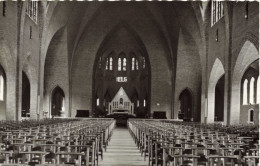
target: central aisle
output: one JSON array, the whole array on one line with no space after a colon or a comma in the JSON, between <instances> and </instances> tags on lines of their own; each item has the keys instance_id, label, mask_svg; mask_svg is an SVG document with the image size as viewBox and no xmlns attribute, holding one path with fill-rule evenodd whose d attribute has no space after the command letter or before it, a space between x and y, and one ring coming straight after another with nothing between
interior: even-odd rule
<instances>
[{"instance_id":1,"label":"central aisle","mask_svg":"<svg viewBox=\"0 0 260 166\"><path fill-rule=\"evenodd\" d=\"M118 127L114 129L113 134L107 148L107 152L104 152L104 157L102 162L101 160L99 165L104 166L146 166L148 165L148 161L144 161L144 157L142 157L140 152L135 144L133 139L130 134L127 128L120 128Z\"/></svg>"}]
</instances>

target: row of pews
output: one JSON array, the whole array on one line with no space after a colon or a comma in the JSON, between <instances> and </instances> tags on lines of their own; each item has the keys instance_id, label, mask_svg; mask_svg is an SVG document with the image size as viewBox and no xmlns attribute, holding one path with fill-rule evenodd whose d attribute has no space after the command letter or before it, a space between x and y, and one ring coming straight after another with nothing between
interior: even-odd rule
<instances>
[{"instance_id":1,"label":"row of pews","mask_svg":"<svg viewBox=\"0 0 260 166\"><path fill-rule=\"evenodd\" d=\"M91 165L92 166L98 165L99 160L103 158L103 154L107 146L113 132L115 125L115 121L112 119L45 119L41 120L31 120L16 122L18 121L0 121L0 166L23 166L27 165L46 166L57 166L61 165L64 166L68 165L87 166Z\"/></svg>"},{"instance_id":2,"label":"row of pews","mask_svg":"<svg viewBox=\"0 0 260 166\"><path fill-rule=\"evenodd\" d=\"M255 166L259 165L259 129L258 125L244 126L240 125L234 126L224 126L217 124L203 124L187 122L175 122L164 120L144 120L128 119L128 128L143 156L144 156L144 160L149 160L149 165L155 165L166 166L170 165L179 166L193 165L214 166L212 165L223 166L229 165L231 166L235 165L244 166Z\"/></svg>"}]
</instances>

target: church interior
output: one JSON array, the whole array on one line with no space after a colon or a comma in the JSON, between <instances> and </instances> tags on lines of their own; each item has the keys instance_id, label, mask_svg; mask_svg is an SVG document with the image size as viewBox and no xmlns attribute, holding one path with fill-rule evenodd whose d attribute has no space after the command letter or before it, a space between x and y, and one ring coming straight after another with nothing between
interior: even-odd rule
<instances>
[{"instance_id":1,"label":"church interior","mask_svg":"<svg viewBox=\"0 0 260 166\"><path fill-rule=\"evenodd\" d=\"M184 166L188 165L223 166L259 166L259 104L260 100L259 65L259 2L255 1L155 1L126 2L120 1L29 1L0 1L0 8L0 166L23 166L27 165L44 166L128 166L132 165L153 166Z\"/></svg>"}]
</instances>

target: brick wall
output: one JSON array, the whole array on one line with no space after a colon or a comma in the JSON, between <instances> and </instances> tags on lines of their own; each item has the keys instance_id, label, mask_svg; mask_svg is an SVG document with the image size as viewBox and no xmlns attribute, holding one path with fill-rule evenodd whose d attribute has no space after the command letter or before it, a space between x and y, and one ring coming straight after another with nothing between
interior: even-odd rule
<instances>
[{"instance_id":1,"label":"brick wall","mask_svg":"<svg viewBox=\"0 0 260 166\"><path fill-rule=\"evenodd\" d=\"M68 63L67 42L67 29L64 27L59 30L54 36L50 44L48 49L45 63L44 80L44 105L43 110L47 112L51 115L51 109L50 111L51 106L52 92L57 86L61 88L63 91L65 95L65 115L68 116L69 112L68 113L69 107L69 84Z\"/></svg>"},{"instance_id":2,"label":"brick wall","mask_svg":"<svg viewBox=\"0 0 260 166\"><path fill-rule=\"evenodd\" d=\"M177 61L176 82L175 91L174 112L174 118L178 118L178 111L180 111L179 97L182 91L186 88L190 90L192 94L192 113L193 119L194 121L198 121L200 116L200 95L201 73L201 66L198 52L197 47L189 34L185 31L181 30L179 36L178 46Z\"/></svg>"},{"instance_id":3,"label":"brick wall","mask_svg":"<svg viewBox=\"0 0 260 166\"><path fill-rule=\"evenodd\" d=\"M6 118L9 119L15 119L16 109L16 91L15 86L16 78L16 69L17 47L17 7L16 2L12 2L8 1L10 2L6 2L6 14L4 17L2 13L3 9L3 2L0 2L0 12L1 10L0 19L0 63L4 70L6 74L6 94Z\"/></svg>"},{"instance_id":4,"label":"brick wall","mask_svg":"<svg viewBox=\"0 0 260 166\"><path fill-rule=\"evenodd\" d=\"M40 43L39 26L39 22L35 23L26 13L25 16L23 31L23 43L22 47L23 51L22 55L20 57L20 69L25 72L28 77L30 84L31 87L30 92L30 117L34 119L37 118L37 112L38 84L38 79L39 59L39 52L40 46L39 48ZM21 93L23 93L22 91L21 89Z\"/></svg>"},{"instance_id":5,"label":"brick wall","mask_svg":"<svg viewBox=\"0 0 260 166\"><path fill-rule=\"evenodd\" d=\"M21 43L17 41L18 22L17 15L17 2L6 2L6 16L0 15L0 63L6 73L7 91L6 101L7 119L14 119L21 102L21 74L23 70L28 75L31 86L31 117L35 118L37 114L37 96L41 94L41 111L49 110L51 90L58 84L65 92L67 116L71 110L73 118L77 109L87 109L92 110L92 94L93 86L92 78L95 58L102 42L112 29L120 22L124 22L143 43L143 48L148 54L151 66L151 101L150 105L151 111L166 111L167 117L171 117L173 111L176 118L178 109L178 98L183 88L189 87L194 95L194 116L199 117L199 107L201 86L208 83L207 79L201 80L201 69L207 69L207 78L209 78L212 66L217 57L223 63L225 71L228 71L227 67L230 62L231 76L231 81L236 74L234 70L239 54L246 40L250 41L258 50L259 36L259 2L249 2L248 9L248 19L245 18L245 2L232 2L231 23L227 26L227 19L223 18L213 26L206 30L208 39L205 47L202 43L203 29L199 32L197 22L193 13L193 7L188 3L176 4L172 5L165 3L156 4L134 3L129 4L123 3L90 3L50 2L46 8L43 25L34 24L25 14L22 24ZM243 123L247 120L246 111L239 111L240 119ZM176 82L172 77L175 73L172 66L177 63ZM57 31L67 25L61 36L57 37ZM231 48L227 48L230 42L226 37L232 35ZM225 95L231 95L231 99L235 99L231 91L226 91ZM32 39L29 39L30 25L32 29ZM231 26L230 34L226 34L226 28ZM3 2L0 2L0 11L3 11ZM231 55L227 55L227 49L231 49ZM17 55L19 45L22 51ZM19 71L16 70L19 57ZM40 29L44 29L40 39ZM216 34L218 30L218 41L216 41ZM203 61L207 55L207 64ZM183 28L179 34L179 27Z\"/></svg>"},{"instance_id":6,"label":"brick wall","mask_svg":"<svg viewBox=\"0 0 260 166\"><path fill-rule=\"evenodd\" d=\"M240 65L239 70L235 69L235 65L238 60L239 53L241 53L242 48L245 43L245 41L248 41L254 45L258 51L256 54L259 54L258 45L259 41L259 3L257 2L248 2L248 15L247 19L245 18L246 12L246 2L236 2L238 3L234 3L233 14L233 18L232 27L233 25L232 34L232 59L231 57L232 70L233 80L236 80L235 76L240 76L239 79L243 79L242 78L243 73L235 73L238 72L245 72L245 70L248 66L242 64L241 62ZM237 113L240 114L238 121L239 121L244 124L246 124L248 120L248 113L249 107L247 106L241 106L241 108L238 104L238 108L241 110ZM256 106L252 106L254 109L255 116L259 117L258 116L259 108ZM245 57L244 58L248 57L249 58L250 53L251 54L250 50L254 49L250 49L245 55L239 55ZM240 92L240 85L238 85L237 93L239 94ZM235 87L235 82L233 82L231 87ZM255 60L253 59L251 60L253 61L248 64L249 65ZM235 106L235 103L230 103L234 106ZM235 96L231 96L232 98L237 97ZM240 103L242 103L242 100L240 100ZM232 112L235 109L231 109ZM237 99L235 102L238 103ZM258 121L255 122L258 123ZM239 101L239 96L238 99Z\"/></svg>"},{"instance_id":7,"label":"brick wall","mask_svg":"<svg viewBox=\"0 0 260 166\"><path fill-rule=\"evenodd\" d=\"M233 7L233 11L232 16L228 16L231 18L231 25L228 25L225 21L224 17L219 20L216 24L209 28L208 50L208 67L207 65L208 71L208 78L209 78L213 64L216 58L219 58L223 64L225 72L228 71L228 63L232 64L231 65L231 81L233 81L230 86L234 89L224 94L232 93L230 98L234 101L231 105L231 112L231 116L234 117L233 114L237 115L243 119L247 119L247 117L238 110L238 114L234 112L234 107L233 107L235 103L239 103L239 101L233 99L238 95L233 95L235 84L233 84L235 78L233 78L234 72L234 68L240 51L241 51L242 47L246 40L250 40L254 44L258 46L258 31L259 27L258 3L256 2L249 2L248 18L245 20L245 6L246 2L234 2L230 5ZM229 39L226 38L227 35L231 35L232 45L230 46L232 55L228 55L225 51L229 49L228 46ZM226 29L228 26L232 27L230 34L226 34ZM231 62L227 62L228 58L225 56L231 56ZM241 66L241 70L235 69L241 73L242 69L248 66ZM216 41L216 36L218 30L218 41ZM226 15L229 12L224 11ZM235 123L235 121L231 121L231 123ZM240 88L238 91L240 94ZM245 120L241 121L245 122Z\"/></svg>"}]
</instances>

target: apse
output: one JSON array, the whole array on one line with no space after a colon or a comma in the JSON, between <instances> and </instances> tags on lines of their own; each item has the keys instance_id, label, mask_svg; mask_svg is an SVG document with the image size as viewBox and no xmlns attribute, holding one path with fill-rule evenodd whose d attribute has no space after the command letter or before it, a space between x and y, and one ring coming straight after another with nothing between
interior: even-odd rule
<instances>
[{"instance_id":1,"label":"apse","mask_svg":"<svg viewBox=\"0 0 260 166\"><path fill-rule=\"evenodd\" d=\"M97 55L96 55L93 72L93 110L95 116L105 116L115 112L127 112L136 117L148 117L150 114L150 93L150 65L149 58L143 44L136 34L126 25L118 24L108 35L101 44ZM116 98L124 100L122 104L119 99L117 102ZM124 97L120 97L120 95L124 95ZM97 104L97 99L100 102ZM108 106L111 105L111 108Z\"/></svg>"}]
</instances>

